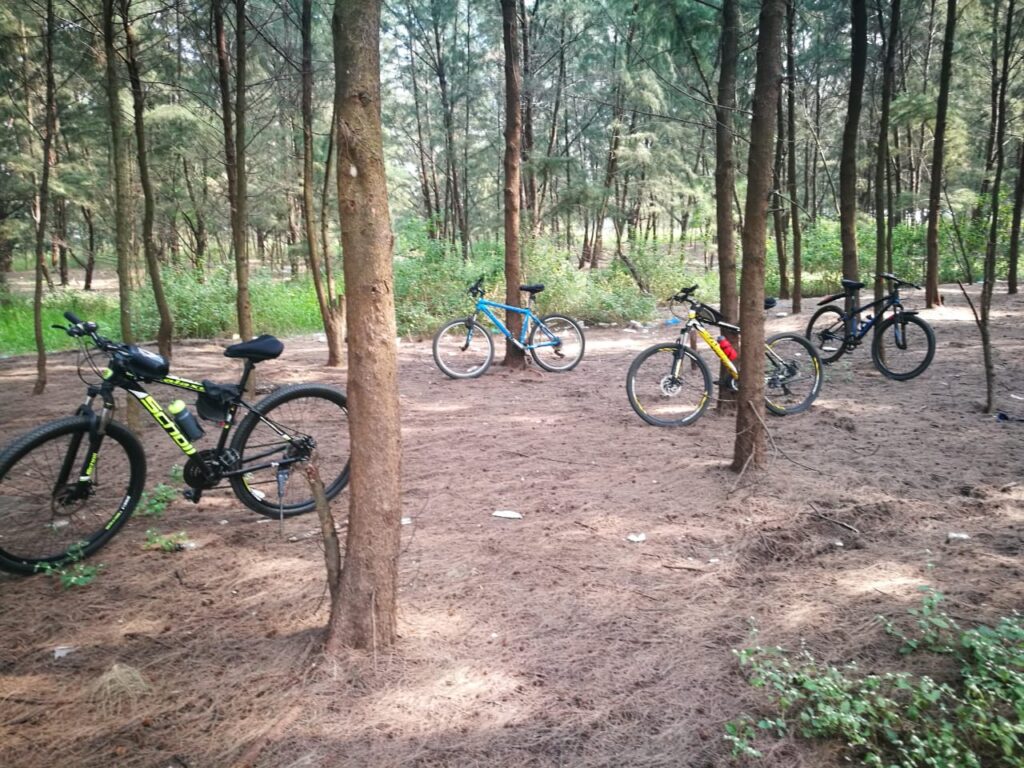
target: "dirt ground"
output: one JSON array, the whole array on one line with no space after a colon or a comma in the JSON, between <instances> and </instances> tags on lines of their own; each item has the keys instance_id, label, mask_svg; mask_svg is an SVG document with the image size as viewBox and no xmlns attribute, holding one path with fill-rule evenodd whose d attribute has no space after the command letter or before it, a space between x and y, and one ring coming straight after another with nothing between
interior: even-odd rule
<instances>
[{"instance_id":1,"label":"dirt ground","mask_svg":"<svg viewBox=\"0 0 1024 768\"><path fill-rule=\"evenodd\" d=\"M889 382L874 371L866 346L829 368L823 393L809 413L768 420L774 449L770 468L738 476L729 470L735 422L711 411L692 426L669 431L645 425L628 407L623 378L634 355L673 329L589 328L585 360L570 374L510 373L497 366L478 381L448 381L432 363L429 339L403 339L400 344L404 512L399 644L394 649L327 660L318 648L326 618L325 570L314 515L278 522L259 519L222 490L209 493L198 507L178 498L159 520L137 516L93 561L105 566L92 585L65 591L51 578L0 576L0 758L6 768L43 766L179 768L341 766L736 766L722 737L723 723L745 712L762 713L765 701L747 685L731 650L753 642L796 649L802 643L821 660L881 671L901 662L876 616L904 617L927 585L948 594L948 611L968 622L992 619L1022 605L1021 569L1024 546L1024 424L981 414L984 390L979 336L956 286L944 288L946 307L922 313L939 337L935 361L923 377L906 383ZM72 353L52 355L46 399L31 397L34 358L0 360L2 443L43 420L72 412L82 393ZM1024 297L997 296L993 315L999 408L1024 417ZM325 369L326 346L312 336L288 339L283 357L260 367L273 382L322 380L344 385L345 371ZM218 341L178 345L172 371L193 378L232 378ZM843 757L830 745L764 741L765 766L840 766ZM147 429L151 486L166 481L175 456L168 441ZM195 547L168 555L142 549L148 528L185 532ZM801 328L813 307L801 317L770 317L769 330ZM518 510L523 520L493 518L495 510ZM339 517L347 509L347 491L334 505Z\"/></svg>"}]
</instances>

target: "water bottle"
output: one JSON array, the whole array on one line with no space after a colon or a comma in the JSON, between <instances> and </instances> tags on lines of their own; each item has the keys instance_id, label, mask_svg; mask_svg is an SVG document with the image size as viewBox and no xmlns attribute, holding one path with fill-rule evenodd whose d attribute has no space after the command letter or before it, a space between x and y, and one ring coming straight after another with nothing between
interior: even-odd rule
<instances>
[{"instance_id":1,"label":"water bottle","mask_svg":"<svg viewBox=\"0 0 1024 768\"><path fill-rule=\"evenodd\" d=\"M738 356L738 352L724 336L718 336L717 342L722 350L730 361L735 361Z\"/></svg>"},{"instance_id":2,"label":"water bottle","mask_svg":"<svg viewBox=\"0 0 1024 768\"><path fill-rule=\"evenodd\" d=\"M204 429L198 422L195 417L188 409L184 401L179 399L169 404L167 409L181 433L191 442L196 441L204 435Z\"/></svg>"}]
</instances>

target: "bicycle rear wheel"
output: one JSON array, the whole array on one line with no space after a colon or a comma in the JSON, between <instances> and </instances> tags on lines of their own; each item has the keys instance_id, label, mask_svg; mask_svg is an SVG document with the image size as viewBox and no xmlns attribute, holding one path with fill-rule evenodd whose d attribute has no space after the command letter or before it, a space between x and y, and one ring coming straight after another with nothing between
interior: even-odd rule
<instances>
[{"instance_id":1,"label":"bicycle rear wheel","mask_svg":"<svg viewBox=\"0 0 1024 768\"><path fill-rule=\"evenodd\" d=\"M819 394L823 379L822 368L819 356L813 345L804 338L794 333L781 333L772 336L766 340L765 383L765 397L768 410L777 415L789 415L806 411Z\"/></svg>"},{"instance_id":2,"label":"bicycle rear wheel","mask_svg":"<svg viewBox=\"0 0 1024 768\"><path fill-rule=\"evenodd\" d=\"M144 489L146 466L144 451L136 436L116 422L109 423L99 452L91 470L91 482L84 484L79 480L89 454L91 418L84 416L74 416L46 424L18 439L0 454L0 569L21 574L35 573L47 566L57 567L89 556L108 543L130 517Z\"/></svg>"},{"instance_id":3,"label":"bicycle rear wheel","mask_svg":"<svg viewBox=\"0 0 1024 768\"><path fill-rule=\"evenodd\" d=\"M442 327L435 335L432 349L435 362L442 372L451 378L462 379L479 377L490 367L494 356L494 343L486 329L476 321L465 318L451 321Z\"/></svg>"},{"instance_id":4,"label":"bicycle rear wheel","mask_svg":"<svg viewBox=\"0 0 1024 768\"><path fill-rule=\"evenodd\" d=\"M666 427L687 425L694 422L702 415L710 400L712 392L712 377L707 366L696 353L678 342L665 342L646 349L633 361L627 374L626 389L631 408L648 424Z\"/></svg>"},{"instance_id":5,"label":"bicycle rear wheel","mask_svg":"<svg viewBox=\"0 0 1024 768\"><path fill-rule=\"evenodd\" d=\"M818 310L812 317L807 327L805 335L817 352L823 364L829 364L837 360L845 352L845 345L846 323L844 314L839 308L833 305L826 305Z\"/></svg>"},{"instance_id":6,"label":"bicycle rear wheel","mask_svg":"<svg viewBox=\"0 0 1024 768\"><path fill-rule=\"evenodd\" d=\"M541 325L534 325L529 337L530 353L535 362L543 369L550 372L566 372L572 370L582 359L585 347L585 339L582 330L576 321L562 315L553 314L540 318Z\"/></svg>"},{"instance_id":7,"label":"bicycle rear wheel","mask_svg":"<svg viewBox=\"0 0 1024 768\"><path fill-rule=\"evenodd\" d=\"M311 459L316 463L329 501L344 489L349 479L349 433L346 395L338 388L317 384L296 384L284 387L261 400L241 422L230 446L238 455L243 474L230 476L230 483L237 498L255 512L270 517L288 517L312 511L316 506L308 483L302 466Z\"/></svg>"},{"instance_id":8,"label":"bicycle rear wheel","mask_svg":"<svg viewBox=\"0 0 1024 768\"><path fill-rule=\"evenodd\" d=\"M888 378L899 381L908 380L922 374L931 363L935 353L936 342L934 333L929 324L916 315L902 312L885 319L878 328L872 344L872 359L878 371Z\"/></svg>"}]
</instances>

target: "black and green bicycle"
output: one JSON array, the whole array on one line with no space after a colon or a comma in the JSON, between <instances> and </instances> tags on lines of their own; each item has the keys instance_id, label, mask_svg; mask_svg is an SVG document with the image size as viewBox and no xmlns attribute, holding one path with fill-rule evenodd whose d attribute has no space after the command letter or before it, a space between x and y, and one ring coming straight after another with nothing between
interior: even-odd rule
<instances>
[{"instance_id":1,"label":"black and green bicycle","mask_svg":"<svg viewBox=\"0 0 1024 768\"><path fill-rule=\"evenodd\" d=\"M146 458L142 442L125 426L114 419L116 389L134 397L187 457L184 467L185 499L198 503L203 493L226 480L239 500L255 512L270 517L287 517L311 511L315 505L308 483L298 470L315 457L328 499L336 497L349 482L348 407L344 392L333 386L310 383L287 385L252 405L242 397L255 364L279 357L285 347L278 339L266 335L225 348L224 356L244 361L239 383L198 382L169 375L169 364L163 356L98 335L98 326L66 311L67 327L57 326L79 341L83 351L78 374L87 386L87 397L74 415L45 424L20 437L0 453L0 570L28 574L89 556L108 543L126 523L139 502L145 486ZM149 382L184 390L196 396L196 410L216 430L217 446L199 451L193 444L203 436L204 428L180 399L165 409L143 388ZM109 358L102 369L96 358L96 349Z\"/></svg>"}]
</instances>

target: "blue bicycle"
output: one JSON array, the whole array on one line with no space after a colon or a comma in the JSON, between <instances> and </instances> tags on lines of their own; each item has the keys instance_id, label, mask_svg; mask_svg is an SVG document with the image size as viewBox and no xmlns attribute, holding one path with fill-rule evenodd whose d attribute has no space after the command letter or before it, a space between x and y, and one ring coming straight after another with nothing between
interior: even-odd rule
<instances>
[{"instance_id":1,"label":"blue bicycle","mask_svg":"<svg viewBox=\"0 0 1024 768\"><path fill-rule=\"evenodd\" d=\"M845 353L856 348L871 329L875 328L871 351L872 359L877 370L888 378L900 381L911 379L921 374L930 364L934 356L936 344L934 332L928 323L919 317L916 311L906 309L902 304L899 293L901 287L921 288L890 273L877 275L891 284L890 292L879 300L859 306L859 290L865 287L864 283L844 278L841 282L843 291L824 298L819 303L821 307L811 318L805 334L817 350L823 363L832 363ZM844 297L846 310L829 303ZM861 320L861 314L866 312L867 316Z\"/></svg>"},{"instance_id":2,"label":"blue bicycle","mask_svg":"<svg viewBox=\"0 0 1024 768\"><path fill-rule=\"evenodd\" d=\"M474 312L470 316L453 320L444 325L436 334L433 341L433 357L438 367L449 377L459 379L480 377L491 366L494 356L494 343L491 335L477 319L480 312L513 344L529 353L538 366L549 372L566 372L572 370L582 359L585 347L585 341L582 329L576 321L564 315L554 314L538 317L534 311L536 295L545 289L543 284L519 285L520 291L529 294L527 307L521 308L486 300L481 277L467 291L476 301ZM522 315L522 328L518 339L494 313L495 309Z\"/></svg>"}]
</instances>

